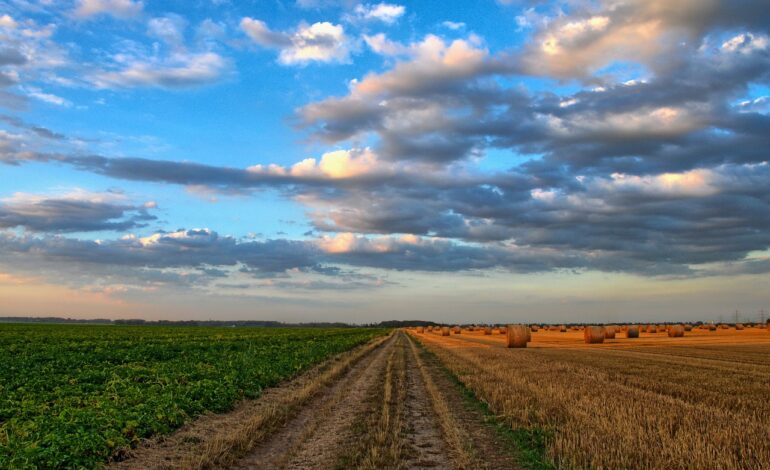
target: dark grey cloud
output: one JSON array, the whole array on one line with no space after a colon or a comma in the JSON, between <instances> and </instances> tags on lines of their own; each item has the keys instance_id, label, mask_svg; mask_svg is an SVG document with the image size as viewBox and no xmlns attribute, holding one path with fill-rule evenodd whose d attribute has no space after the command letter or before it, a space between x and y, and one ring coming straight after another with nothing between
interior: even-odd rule
<instances>
[{"instance_id":1,"label":"dark grey cloud","mask_svg":"<svg viewBox=\"0 0 770 470\"><path fill-rule=\"evenodd\" d=\"M14 48L8 47L4 47L0 46L0 66L13 65L21 65L26 64L27 60L26 56Z\"/></svg>"},{"instance_id":2,"label":"dark grey cloud","mask_svg":"<svg viewBox=\"0 0 770 470\"><path fill-rule=\"evenodd\" d=\"M66 138L64 135L41 126L30 124L14 116L0 114L0 121L4 122L19 129L27 130L32 132L37 136L53 140L65 140Z\"/></svg>"},{"instance_id":3,"label":"dark grey cloud","mask_svg":"<svg viewBox=\"0 0 770 470\"><path fill-rule=\"evenodd\" d=\"M0 202L0 228L22 227L32 232L51 232L56 233L102 231L124 231L146 227L148 222L156 220L155 216L150 214L145 207L110 201L92 200L73 198L18 198Z\"/></svg>"}]
</instances>

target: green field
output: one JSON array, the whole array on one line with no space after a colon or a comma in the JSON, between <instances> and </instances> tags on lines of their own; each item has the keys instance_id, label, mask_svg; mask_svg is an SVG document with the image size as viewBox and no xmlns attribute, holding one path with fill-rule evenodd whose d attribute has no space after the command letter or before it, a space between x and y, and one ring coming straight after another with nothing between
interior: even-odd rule
<instances>
[{"instance_id":1,"label":"green field","mask_svg":"<svg viewBox=\"0 0 770 470\"><path fill-rule=\"evenodd\" d=\"M0 324L0 468L89 468L98 466L149 436L174 430L192 418L206 411L221 412L229 410L238 399L258 397L262 390L331 356L363 343L388 331L381 329L169 327L150 326Z\"/></svg>"}]
</instances>

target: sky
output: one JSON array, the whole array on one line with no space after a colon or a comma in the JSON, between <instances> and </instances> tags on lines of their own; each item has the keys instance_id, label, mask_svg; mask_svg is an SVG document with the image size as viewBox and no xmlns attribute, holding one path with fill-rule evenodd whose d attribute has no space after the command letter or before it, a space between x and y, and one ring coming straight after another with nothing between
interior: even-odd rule
<instances>
[{"instance_id":1,"label":"sky","mask_svg":"<svg viewBox=\"0 0 770 470\"><path fill-rule=\"evenodd\" d=\"M37 0L0 0L0 316L373 322L390 319L422 319L456 323L511 322L732 321L758 321L770 305L770 10L764 0L422 1L387 3L346 0Z\"/></svg>"}]
</instances>

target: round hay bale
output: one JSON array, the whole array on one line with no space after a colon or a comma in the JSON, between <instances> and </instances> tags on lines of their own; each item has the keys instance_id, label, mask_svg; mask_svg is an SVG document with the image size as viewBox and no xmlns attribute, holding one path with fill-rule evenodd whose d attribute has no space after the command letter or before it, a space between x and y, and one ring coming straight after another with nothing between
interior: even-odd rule
<instances>
[{"instance_id":1,"label":"round hay bale","mask_svg":"<svg viewBox=\"0 0 770 470\"><path fill-rule=\"evenodd\" d=\"M530 329L523 325L508 325L506 328L506 347L511 348L526 348L530 337Z\"/></svg>"},{"instance_id":2,"label":"round hay bale","mask_svg":"<svg viewBox=\"0 0 770 470\"><path fill-rule=\"evenodd\" d=\"M461 334L461 328L459 326L455 326L452 330L453 333L456 334Z\"/></svg>"},{"instance_id":3,"label":"round hay bale","mask_svg":"<svg viewBox=\"0 0 770 470\"><path fill-rule=\"evenodd\" d=\"M671 337L683 337L685 333L685 330L684 325L679 324L677 325L673 325L669 326L668 331L668 336Z\"/></svg>"},{"instance_id":4,"label":"round hay bale","mask_svg":"<svg viewBox=\"0 0 770 470\"><path fill-rule=\"evenodd\" d=\"M735 325L735 328L737 331L744 330L744 325L740 323L739 323Z\"/></svg>"},{"instance_id":5,"label":"round hay bale","mask_svg":"<svg viewBox=\"0 0 770 470\"><path fill-rule=\"evenodd\" d=\"M567 331L567 329L566 325L560 325L559 327L559 331L563 333Z\"/></svg>"},{"instance_id":6,"label":"round hay bale","mask_svg":"<svg viewBox=\"0 0 770 470\"><path fill-rule=\"evenodd\" d=\"M688 332L692 331L693 326L689 324L685 324L684 327L685 331Z\"/></svg>"},{"instance_id":7,"label":"round hay bale","mask_svg":"<svg viewBox=\"0 0 770 470\"><path fill-rule=\"evenodd\" d=\"M419 333L423 333L424 331L424 327L420 326L416 327L416 332Z\"/></svg>"},{"instance_id":8,"label":"round hay bale","mask_svg":"<svg viewBox=\"0 0 770 470\"><path fill-rule=\"evenodd\" d=\"M450 336L450 331L449 327L442 327L441 330L441 336Z\"/></svg>"},{"instance_id":9,"label":"round hay bale","mask_svg":"<svg viewBox=\"0 0 770 470\"><path fill-rule=\"evenodd\" d=\"M611 325L605 327L604 330L605 339L615 339L616 331L616 327Z\"/></svg>"},{"instance_id":10,"label":"round hay bale","mask_svg":"<svg viewBox=\"0 0 770 470\"><path fill-rule=\"evenodd\" d=\"M533 332L537 332L539 330L539 326L537 325L532 325L531 327L531 331Z\"/></svg>"},{"instance_id":11,"label":"round hay bale","mask_svg":"<svg viewBox=\"0 0 770 470\"><path fill-rule=\"evenodd\" d=\"M668 331L668 327L666 325L662 325L662 324L657 326L657 332L659 333L663 332L667 332Z\"/></svg>"},{"instance_id":12,"label":"round hay bale","mask_svg":"<svg viewBox=\"0 0 770 470\"><path fill-rule=\"evenodd\" d=\"M485 327L483 331L483 334L486 335L491 335L492 333L492 328L490 327Z\"/></svg>"},{"instance_id":13,"label":"round hay bale","mask_svg":"<svg viewBox=\"0 0 770 470\"><path fill-rule=\"evenodd\" d=\"M646 332L649 333L655 333L656 331L656 327L653 325L647 325L645 329Z\"/></svg>"},{"instance_id":14,"label":"round hay bale","mask_svg":"<svg viewBox=\"0 0 770 470\"><path fill-rule=\"evenodd\" d=\"M626 337L630 339L633 338L639 338L640 333L639 328L639 327L635 325L632 325L627 327L626 333Z\"/></svg>"},{"instance_id":15,"label":"round hay bale","mask_svg":"<svg viewBox=\"0 0 770 470\"><path fill-rule=\"evenodd\" d=\"M590 344L594 344L603 343L605 338L605 332L603 327L599 326L586 326L584 329L584 339L585 343Z\"/></svg>"}]
</instances>

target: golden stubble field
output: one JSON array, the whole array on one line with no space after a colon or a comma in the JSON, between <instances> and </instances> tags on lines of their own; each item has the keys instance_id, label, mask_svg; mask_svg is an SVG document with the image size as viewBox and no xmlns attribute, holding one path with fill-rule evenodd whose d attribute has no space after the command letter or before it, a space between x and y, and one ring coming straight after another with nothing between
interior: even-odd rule
<instances>
[{"instance_id":1,"label":"golden stubble field","mask_svg":"<svg viewBox=\"0 0 770 470\"><path fill-rule=\"evenodd\" d=\"M709 331L694 329L681 338L669 338L667 333L642 333L638 339L627 339L623 332L601 344L584 344L582 331L536 331L526 349L505 349L505 336L495 331L489 336L480 330L442 336L433 332L410 332L503 420L514 428L524 428L546 432L546 454L558 467L608 469L626 468L687 469L770 469L770 331L751 327L739 332L732 328Z\"/></svg>"}]
</instances>

